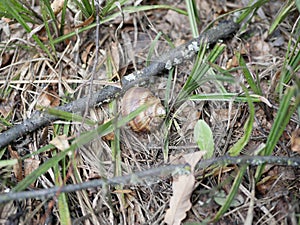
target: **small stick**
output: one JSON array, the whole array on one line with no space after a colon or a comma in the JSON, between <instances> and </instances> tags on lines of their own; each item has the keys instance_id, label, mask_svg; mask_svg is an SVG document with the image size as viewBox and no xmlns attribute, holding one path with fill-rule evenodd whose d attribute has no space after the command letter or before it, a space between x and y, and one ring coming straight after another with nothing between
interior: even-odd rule
<instances>
[{"instance_id":1,"label":"small stick","mask_svg":"<svg viewBox=\"0 0 300 225\"><path fill-rule=\"evenodd\" d=\"M188 164L180 164L176 165L171 165L163 166L122 176L110 178L111 179L100 179L88 181L78 184L72 184L60 187L58 186L46 189L26 191L20 192L10 192L6 194L0 194L0 204L13 200L17 200L33 198L48 198L53 196L59 193L68 193L72 192L86 189L91 188L98 188L102 187L106 185L118 185L116 184L132 185L141 184L148 179L155 177L155 179L161 179L177 172L183 171L188 172ZM257 166L265 163L278 165L285 166L300 167L300 157L289 157L267 156L239 156L233 157L227 156L218 157L206 160L201 160L197 165L197 169L203 169L209 166L214 165L222 166L230 164L249 165Z\"/></svg>"},{"instance_id":2,"label":"small stick","mask_svg":"<svg viewBox=\"0 0 300 225\"><path fill-rule=\"evenodd\" d=\"M137 71L125 76L121 80L122 88L114 86L105 86L99 91L95 93L89 98L87 96L71 102L65 105L57 107L55 108L58 110L74 113L83 113L86 107L90 108L94 106L109 102L113 99L127 90L131 87L138 84L143 85L149 81L152 77L156 76L165 69L171 69L172 67L180 64L187 60L190 60L199 51L201 43L206 42L209 44L213 44L220 40L228 37L238 30L239 25L231 21L225 21L219 23L216 27L212 28L207 31L202 33L199 37L192 40L164 54L156 61L140 71ZM37 129L48 125L52 122L59 119L59 117L48 114L47 111L35 111L30 118L17 125L15 125L8 130L0 134L0 149L4 147L13 141L24 135L34 131Z\"/></svg>"}]
</instances>

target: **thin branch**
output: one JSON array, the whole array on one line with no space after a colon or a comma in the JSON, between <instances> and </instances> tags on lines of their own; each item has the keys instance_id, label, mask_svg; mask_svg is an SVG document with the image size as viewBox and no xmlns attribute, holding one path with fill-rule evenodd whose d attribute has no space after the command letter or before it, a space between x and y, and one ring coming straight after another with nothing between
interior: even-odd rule
<instances>
[{"instance_id":1,"label":"thin branch","mask_svg":"<svg viewBox=\"0 0 300 225\"><path fill-rule=\"evenodd\" d=\"M87 96L56 108L58 110L75 113L83 113L87 106L89 108L94 106L109 102L114 98L123 93L131 87L138 84L143 85L147 83L151 77L157 76L161 72L166 69L170 69L174 66L178 65L187 60L193 58L200 48L201 43L206 42L210 44L216 43L218 40L226 38L233 34L239 28L238 24L231 21L224 21L226 22L221 22L215 27L203 33L198 37L166 53L153 63L143 69L143 70L135 72L125 76L121 79L122 89L114 86L105 86L99 91L93 94L89 100ZM13 141L24 135L34 131L39 128L48 125L52 122L59 119L59 117L48 114L47 111L35 111L30 118L0 134L0 149L4 147Z\"/></svg>"},{"instance_id":2,"label":"thin branch","mask_svg":"<svg viewBox=\"0 0 300 225\"><path fill-rule=\"evenodd\" d=\"M6 202L13 200L17 200L33 198L48 198L56 195L56 194L73 192L90 188L99 188L105 185L115 185L119 184L130 185L142 184L144 181L148 180L152 177L156 177L154 178L157 179L168 176L177 172L177 173L183 170L187 173L188 164L181 164L177 165L171 165L163 166L143 171L138 172L128 175L116 177L111 178L106 180L102 179L93 180L78 184L73 184L65 186L59 187L55 187L46 189L26 191L20 192L10 192L6 194L0 194L0 204ZM197 168L202 169L206 168L212 165L217 165L222 166L230 164L250 165L255 166L261 165L265 163L278 165L285 166L300 167L300 157L293 157L261 156L239 156L235 157L225 156L221 156L223 157L214 158L206 160L202 160L198 163Z\"/></svg>"}]
</instances>

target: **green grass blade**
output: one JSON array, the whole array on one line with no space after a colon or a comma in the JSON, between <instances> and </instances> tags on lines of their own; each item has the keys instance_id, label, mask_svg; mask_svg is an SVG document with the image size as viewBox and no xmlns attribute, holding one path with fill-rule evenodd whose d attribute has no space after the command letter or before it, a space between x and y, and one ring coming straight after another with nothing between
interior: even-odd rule
<instances>
[{"instance_id":1,"label":"green grass blade","mask_svg":"<svg viewBox=\"0 0 300 225\"><path fill-rule=\"evenodd\" d=\"M28 26L26 22L16 9L14 7L10 1L4 1L6 2L6 6L7 10L9 10L11 14L22 26L29 34L31 31L30 27ZM44 52L46 52L51 60L54 60L53 57L47 48L35 34L31 36L35 41L41 48Z\"/></svg>"},{"instance_id":2,"label":"green grass blade","mask_svg":"<svg viewBox=\"0 0 300 225\"><path fill-rule=\"evenodd\" d=\"M66 16L67 8L68 0L65 0L64 3L61 13L60 27L59 36L60 36L64 35L64 30L65 26ZM54 44L53 41L52 43Z\"/></svg>"},{"instance_id":3,"label":"green grass blade","mask_svg":"<svg viewBox=\"0 0 300 225\"><path fill-rule=\"evenodd\" d=\"M300 52L298 48L298 47L300 40L300 35L294 44L294 48L292 48L293 38L290 38L288 45L288 49L286 54L284 64L282 67L280 80L279 87L279 93L281 98L282 96L282 95L284 87L300 69Z\"/></svg>"},{"instance_id":4,"label":"green grass blade","mask_svg":"<svg viewBox=\"0 0 300 225\"><path fill-rule=\"evenodd\" d=\"M85 18L89 18L93 13L94 11L91 7L91 6L87 0L80 1L76 0L74 0L74 2L83 14Z\"/></svg>"},{"instance_id":5,"label":"green grass blade","mask_svg":"<svg viewBox=\"0 0 300 225\"><path fill-rule=\"evenodd\" d=\"M300 0L296 0L295 3L297 8L300 14ZM300 224L300 221L299 222Z\"/></svg>"},{"instance_id":6,"label":"green grass blade","mask_svg":"<svg viewBox=\"0 0 300 225\"><path fill-rule=\"evenodd\" d=\"M68 205L67 195L64 193L58 193L58 209L60 221L60 224L64 224L71 225L71 220L70 213ZM68 170L66 164L66 158L63 158L60 163L57 163L57 164L53 166L53 169L55 177L55 185L57 186L61 186L65 185L64 181L66 181L67 173ZM63 135L68 135L69 131L69 126L67 125L55 125L54 128L55 128L57 135L60 130L63 130ZM56 153L54 150L53 154L55 155ZM64 128L66 127L67 129Z\"/></svg>"},{"instance_id":7,"label":"green grass blade","mask_svg":"<svg viewBox=\"0 0 300 225\"><path fill-rule=\"evenodd\" d=\"M287 89L286 94L285 94L280 102L280 105L275 119L267 140L265 148L261 155L263 155L268 156L266 155L271 155L273 151L286 126L289 122L292 115L296 110L300 103L300 99L298 95L295 100L295 101L291 106L292 99L296 94L296 89L297 88L293 87ZM257 168L255 176L257 182L260 178L262 174L264 167L264 165L262 165Z\"/></svg>"},{"instance_id":8,"label":"green grass blade","mask_svg":"<svg viewBox=\"0 0 300 225\"><path fill-rule=\"evenodd\" d=\"M53 108L47 108L45 109L48 114L58 117L61 119L68 121L73 121L82 122L86 123L86 124L91 126L96 125L97 122L94 121L83 117L77 114L68 112Z\"/></svg>"},{"instance_id":9,"label":"green grass blade","mask_svg":"<svg viewBox=\"0 0 300 225\"><path fill-rule=\"evenodd\" d=\"M235 156L239 155L242 150L248 143L250 139L253 127L255 112L255 110L254 105L249 96L247 89L244 86L243 88L247 97L249 109L249 113L250 113L249 117L246 122L244 126L244 134L233 146L229 151L228 151L231 156Z\"/></svg>"},{"instance_id":10,"label":"green grass blade","mask_svg":"<svg viewBox=\"0 0 300 225\"><path fill-rule=\"evenodd\" d=\"M195 6L196 5L194 0L185 0L186 4L188 15L189 20L191 29L192 31L193 37L195 38L199 36L199 33L197 24L197 20L198 16L196 12L197 12L197 10Z\"/></svg>"},{"instance_id":11,"label":"green grass blade","mask_svg":"<svg viewBox=\"0 0 300 225\"><path fill-rule=\"evenodd\" d=\"M251 89L254 93L258 95L262 95L262 93L261 89L257 83L256 85L256 83L252 76L250 71L247 66L243 58L240 54L241 53L237 53L237 57L239 61L239 65L241 66L243 73L243 74L247 81Z\"/></svg>"},{"instance_id":12,"label":"green grass blade","mask_svg":"<svg viewBox=\"0 0 300 225\"><path fill-rule=\"evenodd\" d=\"M1 167L12 166L18 163L18 160L16 159L13 159L9 160L0 160L0 169Z\"/></svg>"},{"instance_id":13,"label":"green grass blade","mask_svg":"<svg viewBox=\"0 0 300 225\"><path fill-rule=\"evenodd\" d=\"M291 9L295 6L295 2L294 0L290 0L285 3L284 7L282 7L275 19L273 23L271 25L269 29L268 34L269 35L274 32L274 31L286 17L290 13Z\"/></svg>"},{"instance_id":14,"label":"green grass blade","mask_svg":"<svg viewBox=\"0 0 300 225\"><path fill-rule=\"evenodd\" d=\"M146 64L146 66L149 66L151 62L152 57L154 53L155 47L157 44L159 40L159 39L163 33L161 32L159 32L156 36L152 42L150 46L149 51L147 55Z\"/></svg>"},{"instance_id":15,"label":"green grass blade","mask_svg":"<svg viewBox=\"0 0 300 225\"><path fill-rule=\"evenodd\" d=\"M215 216L214 219L215 222L217 222L220 218L229 208L237 193L242 180L243 176L246 171L247 167L247 165L245 165L241 167L233 183L229 193L224 204L219 210Z\"/></svg>"},{"instance_id":16,"label":"green grass blade","mask_svg":"<svg viewBox=\"0 0 300 225\"><path fill-rule=\"evenodd\" d=\"M205 94L201 94L193 95L188 98L189 100L200 101L226 101L243 102L247 102L250 97L251 102L266 102L268 103L266 99L264 99L264 97L254 94L249 95L248 97L245 95L241 95L238 93L209 93Z\"/></svg>"},{"instance_id":17,"label":"green grass blade","mask_svg":"<svg viewBox=\"0 0 300 225\"><path fill-rule=\"evenodd\" d=\"M219 56L223 51L225 47L226 46L222 44L220 45L217 44L214 48L209 54L205 60L204 61L205 56L206 46L202 46L202 50L200 50L198 54L192 70L189 77L188 78L183 87L180 91L177 98L176 103L177 106L179 104L184 100L196 89L202 84L203 84L203 78L211 68L209 63L207 62L213 63Z\"/></svg>"},{"instance_id":18,"label":"green grass blade","mask_svg":"<svg viewBox=\"0 0 300 225\"><path fill-rule=\"evenodd\" d=\"M64 193L60 193L58 199L58 207L60 220L60 224L65 225L70 225L72 224L71 219L71 217L68 204L67 195Z\"/></svg>"},{"instance_id":19,"label":"green grass blade","mask_svg":"<svg viewBox=\"0 0 300 225\"><path fill-rule=\"evenodd\" d=\"M55 24L56 19L50 4L49 1L47 1L43 0L43 3L41 8L42 14L43 19L45 28L47 34L48 42L49 43L52 50L54 54L55 60L57 60L56 55L56 50L53 41L52 33L50 30L49 24ZM49 23L48 21L49 19L49 13L50 15L52 20L53 21ZM53 25L54 30L57 31L56 27L57 26Z\"/></svg>"},{"instance_id":20,"label":"green grass blade","mask_svg":"<svg viewBox=\"0 0 300 225\"><path fill-rule=\"evenodd\" d=\"M15 11L19 12L20 16L24 19L23 20L29 23L35 24L38 22L40 22L40 18L37 18L38 15L33 11L30 10L26 8L22 2L14 0L10 0L9 2L15 10ZM0 17L3 17L12 19L16 19L12 11L8 10L7 5L8 1L0 1Z\"/></svg>"},{"instance_id":21,"label":"green grass blade","mask_svg":"<svg viewBox=\"0 0 300 225\"><path fill-rule=\"evenodd\" d=\"M268 2L268 0L260 0L256 1L250 1L249 5L250 4L253 4L245 8L244 12L237 18L237 23L240 23L244 21L247 25L248 23L248 21L251 20L252 17L257 10L264 4ZM243 20L247 19L247 21L245 21ZM254 4L251 3L254 2Z\"/></svg>"}]
</instances>

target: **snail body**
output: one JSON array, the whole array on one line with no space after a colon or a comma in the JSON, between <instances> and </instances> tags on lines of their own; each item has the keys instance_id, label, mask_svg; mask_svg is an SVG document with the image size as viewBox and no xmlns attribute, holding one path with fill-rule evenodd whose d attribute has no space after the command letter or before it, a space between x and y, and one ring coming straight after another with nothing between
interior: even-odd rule
<instances>
[{"instance_id":1,"label":"snail body","mask_svg":"<svg viewBox=\"0 0 300 225\"><path fill-rule=\"evenodd\" d=\"M148 104L149 107L137 115L134 119L129 122L130 127L135 131L138 132L152 131L158 128L163 121L166 114L166 112L159 98L155 97L151 91L145 88L141 87L133 87L128 90L125 94L122 101L122 107L121 111L123 116L127 116L132 112L138 109L140 106Z\"/></svg>"}]
</instances>

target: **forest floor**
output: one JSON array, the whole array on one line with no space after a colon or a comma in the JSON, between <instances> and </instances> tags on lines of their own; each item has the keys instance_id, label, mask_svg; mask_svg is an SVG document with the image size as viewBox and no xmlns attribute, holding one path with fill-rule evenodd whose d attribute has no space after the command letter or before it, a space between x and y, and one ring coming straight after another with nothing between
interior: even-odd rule
<instances>
[{"instance_id":1,"label":"forest floor","mask_svg":"<svg viewBox=\"0 0 300 225\"><path fill-rule=\"evenodd\" d=\"M264 4L242 22L236 32L216 45L224 47L214 62L209 62L206 57L215 48L212 44L203 50L204 58L188 60L152 79L147 87L161 102L167 113L160 126L150 132L134 132L128 124L120 126L116 123L107 122L114 118L120 118L122 96L116 97L114 101L85 109L81 115L64 114L50 124L20 137L0 150L0 193L4 195L9 191L35 191L60 186L116 177L160 167L162 171L154 176L132 177L129 182L85 188L76 192L64 193L57 191L54 197L25 198L0 204L0 224L164 224L288 224L300 224L300 168L272 163L264 167L235 163L204 168L194 167L203 155L199 139L204 138L204 148L212 148L211 157L264 155L264 149L272 148L268 155L293 158L299 157L299 119L296 109L299 95L287 97L293 87L299 94L299 12L295 6L291 6L274 31L269 31L283 9L291 3L275 0ZM78 9L68 6L65 15L64 35L78 28L89 27L59 42L54 33L59 32L49 23L48 32L43 23L29 24L30 32L13 19L3 17L0 21L0 116L0 135L34 115L35 111L59 106L81 98L110 85L120 87L120 79L126 75L143 69L169 50L193 39L193 33L188 16L173 9L186 10L188 1L152 1L140 3L136 2L119 6L115 2L114 14L136 3L140 10L124 11L122 16L115 16L100 25L98 34L95 26L90 26L97 21L81 16ZM197 11L197 27L200 33L211 26L211 21L236 18L246 6L240 1L223 1L194 0ZM208 68L200 80L195 80L196 86L183 101L178 103L178 95L188 82L195 69L195 62L199 63L199 69ZM190 163L190 173L178 169L177 173L163 175L163 166L176 163ZM34 39L34 34L46 47L51 55L45 52ZM286 65L292 55L296 61L295 69ZM46 17L41 11L41 6L37 3L32 9ZM282 78L285 67L291 75L289 79ZM104 123L108 124L102 131L97 128ZM73 151L60 157L66 149ZM104 2L100 10L107 9ZM153 8L141 8L149 4ZM156 7L163 4L170 7ZM225 200L232 195L232 201ZM58 115L58 110L51 113Z\"/></svg>"}]
</instances>

